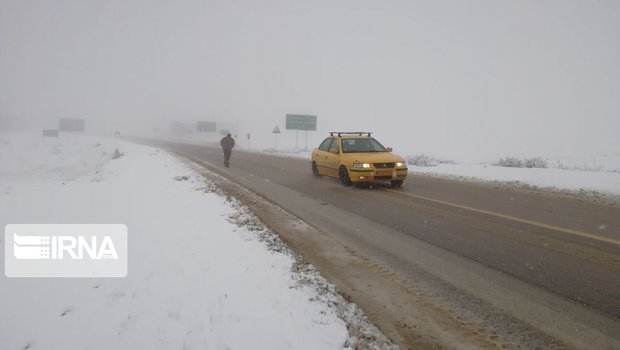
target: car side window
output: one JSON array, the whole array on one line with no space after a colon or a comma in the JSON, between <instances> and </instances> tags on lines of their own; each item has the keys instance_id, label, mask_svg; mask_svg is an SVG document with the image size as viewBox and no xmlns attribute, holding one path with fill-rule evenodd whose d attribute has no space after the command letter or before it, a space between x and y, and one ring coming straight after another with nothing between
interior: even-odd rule
<instances>
[{"instance_id":1,"label":"car side window","mask_svg":"<svg viewBox=\"0 0 620 350\"><path fill-rule=\"evenodd\" d=\"M333 148L336 148L337 152L339 152L339 140L336 138L334 138L333 137L332 142L329 146L328 151Z\"/></svg>"},{"instance_id":2,"label":"car side window","mask_svg":"<svg viewBox=\"0 0 620 350\"><path fill-rule=\"evenodd\" d=\"M349 153L354 151L355 149L355 139L351 139L349 140L343 140L343 153Z\"/></svg>"},{"instance_id":3,"label":"car side window","mask_svg":"<svg viewBox=\"0 0 620 350\"><path fill-rule=\"evenodd\" d=\"M329 149L332 142L333 138L327 138L320 144L319 149L319 150L327 152L329 152Z\"/></svg>"}]
</instances>

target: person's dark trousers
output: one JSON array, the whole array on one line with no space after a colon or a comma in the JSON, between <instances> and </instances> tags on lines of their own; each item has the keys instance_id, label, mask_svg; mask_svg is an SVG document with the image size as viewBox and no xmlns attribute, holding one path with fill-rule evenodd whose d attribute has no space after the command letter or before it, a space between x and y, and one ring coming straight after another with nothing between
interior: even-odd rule
<instances>
[{"instance_id":1,"label":"person's dark trousers","mask_svg":"<svg viewBox=\"0 0 620 350\"><path fill-rule=\"evenodd\" d=\"M233 150L227 149L229 150L225 149L223 150L224 154L224 163L226 167L229 167L229 162L231 155L231 151Z\"/></svg>"}]
</instances>

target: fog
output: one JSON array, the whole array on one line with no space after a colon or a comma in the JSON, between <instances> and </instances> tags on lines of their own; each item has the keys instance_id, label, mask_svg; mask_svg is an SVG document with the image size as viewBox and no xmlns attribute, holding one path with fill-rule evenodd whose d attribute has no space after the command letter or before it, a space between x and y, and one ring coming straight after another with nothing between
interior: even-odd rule
<instances>
[{"instance_id":1,"label":"fog","mask_svg":"<svg viewBox=\"0 0 620 350\"><path fill-rule=\"evenodd\" d=\"M170 121L214 121L232 126L240 136L251 132L253 148L273 147L272 129L277 125L283 132L278 143L281 148L295 147L295 131L284 131L285 113L318 115L318 131L309 133L309 147L315 147L330 130L374 130L376 138L402 155L424 153L457 160L483 160L506 155L559 155L620 153L620 2L616 1L163 1L36 1L0 1L0 127L54 128L61 117L86 118L89 132L150 133L154 127L166 128Z\"/></svg>"}]
</instances>

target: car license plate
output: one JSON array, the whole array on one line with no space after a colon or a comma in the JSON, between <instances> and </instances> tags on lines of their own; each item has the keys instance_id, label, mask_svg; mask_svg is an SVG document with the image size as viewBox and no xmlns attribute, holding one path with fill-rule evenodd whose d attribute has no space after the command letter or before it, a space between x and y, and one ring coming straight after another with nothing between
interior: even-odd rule
<instances>
[{"instance_id":1,"label":"car license plate","mask_svg":"<svg viewBox=\"0 0 620 350\"><path fill-rule=\"evenodd\" d=\"M390 169L378 169L380 170L376 170L375 173L376 176L391 176L392 174L392 170Z\"/></svg>"}]
</instances>

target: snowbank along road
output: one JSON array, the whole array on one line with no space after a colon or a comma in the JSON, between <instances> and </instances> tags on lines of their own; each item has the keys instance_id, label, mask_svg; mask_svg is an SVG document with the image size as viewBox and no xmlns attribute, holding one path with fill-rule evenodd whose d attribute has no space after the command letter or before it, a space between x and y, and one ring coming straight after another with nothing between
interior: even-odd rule
<instances>
[{"instance_id":1,"label":"snowbank along road","mask_svg":"<svg viewBox=\"0 0 620 350\"><path fill-rule=\"evenodd\" d=\"M229 196L222 196L219 188L186 165L184 160L161 150L112 139L73 134L42 143L40 133L0 133L0 219L4 222L121 222L127 225L129 234L128 273L125 278L7 278L4 274L5 249L0 252L0 350L67 350L86 349L97 350L242 349L297 350L374 348L389 350L394 348L367 320L356 306L345 301L309 264L301 261L243 205ZM0 243L11 254L13 240L2 233ZM117 147L124 151L119 158L114 151Z\"/></svg>"},{"instance_id":2,"label":"snowbank along road","mask_svg":"<svg viewBox=\"0 0 620 350\"><path fill-rule=\"evenodd\" d=\"M404 348L497 348L501 347L620 348L620 210L614 201L598 200L411 175L401 190L380 186L367 189L344 187L332 178L312 178L309 160L282 157L234 150L230 169L224 169L221 149L202 145L132 138L136 141L168 149L257 193L266 200L250 199L248 204L267 225L280 234L289 245L315 266L346 295L359 304L385 333ZM310 226L291 224L270 206L279 206ZM233 195L240 194L233 186L222 184Z\"/></svg>"}]
</instances>

